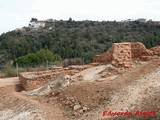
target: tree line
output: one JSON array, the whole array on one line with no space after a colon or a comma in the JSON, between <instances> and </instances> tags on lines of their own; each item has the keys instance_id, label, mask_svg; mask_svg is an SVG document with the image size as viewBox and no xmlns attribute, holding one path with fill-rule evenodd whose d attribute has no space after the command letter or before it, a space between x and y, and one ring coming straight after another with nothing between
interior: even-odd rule
<instances>
[{"instance_id":1,"label":"tree line","mask_svg":"<svg viewBox=\"0 0 160 120\"><path fill-rule=\"evenodd\" d=\"M0 68L8 61L30 61L34 64L40 64L43 60L41 62L41 58L38 57L38 52L42 49L48 50L53 53L59 56L63 59L68 59L79 58L85 62L83 63L88 63L92 62L94 55L102 53L106 51L111 47L112 43L121 42L141 42L145 44L148 49L152 47L160 44L160 24L153 22L146 22L144 23L136 21L127 22L105 21L100 22L96 21L88 21L90 20L82 21L75 21L71 19L67 21L59 20L61 21L55 21L52 23L47 23L44 28L35 29L26 27L24 27L20 30L16 30L5 33L0 36ZM27 62L23 64L29 65L30 63ZM18 63L21 64L21 62Z\"/></svg>"},{"instance_id":2,"label":"tree line","mask_svg":"<svg viewBox=\"0 0 160 120\"><path fill-rule=\"evenodd\" d=\"M62 61L61 55L60 57L58 54L54 54L50 51L48 49L44 50L46 49L39 49L41 50L35 53L29 53L26 55L19 57L15 60L13 64L16 66L17 63L20 67L28 67L32 66L32 67L40 65L46 62L49 62Z\"/></svg>"}]
</instances>

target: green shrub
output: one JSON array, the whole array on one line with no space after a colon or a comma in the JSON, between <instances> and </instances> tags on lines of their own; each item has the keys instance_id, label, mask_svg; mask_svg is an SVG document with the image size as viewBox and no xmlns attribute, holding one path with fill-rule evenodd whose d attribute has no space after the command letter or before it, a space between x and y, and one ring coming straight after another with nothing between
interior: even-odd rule
<instances>
[{"instance_id":1,"label":"green shrub","mask_svg":"<svg viewBox=\"0 0 160 120\"><path fill-rule=\"evenodd\" d=\"M84 53L83 60L84 64L89 64L93 62L93 57L94 59L95 53L93 52L89 52L85 54Z\"/></svg>"},{"instance_id":2,"label":"green shrub","mask_svg":"<svg viewBox=\"0 0 160 120\"><path fill-rule=\"evenodd\" d=\"M4 70L4 74L5 72L6 77L15 77L17 74L15 67L14 69L10 64L6 64L8 65L5 65Z\"/></svg>"},{"instance_id":3,"label":"green shrub","mask_svg":"<svg viewBox=\"0 0 160 120\"><path fill-rule=\"evenodd\" d=\"M46 62L49 62L62 61L62 59L60 55L52 53L52 52L47 49L45 50L46 49L42 49L37 52L35 53L28 53L27 55L19 57L15 60L13 64L15 65L13 66L15 66L17 62L19 66L22 67L34 67L44 64L46 64Z\"/></svg>"},{"instance_id":4,"label":"green shrub","mask_svg":"<svg viewBox=\"0 0 160 120\"><path fill-rule=\"evenodd\" d=\"M81 58L75 58L71 59L65 59L62 64L64 68L65 67L66 67L70 65L81 65L83 63Z\"/></svg>"},{"instance_id":5,"label":"green shrub","mask_svg":"<svg viewBox=\"0 0 160 120\"><path fill-rule=\"evenodd\" d=\"M56 61L52 63L57 66L61 66L62 62L60 61Z\"/></svg>"}]
</instances>

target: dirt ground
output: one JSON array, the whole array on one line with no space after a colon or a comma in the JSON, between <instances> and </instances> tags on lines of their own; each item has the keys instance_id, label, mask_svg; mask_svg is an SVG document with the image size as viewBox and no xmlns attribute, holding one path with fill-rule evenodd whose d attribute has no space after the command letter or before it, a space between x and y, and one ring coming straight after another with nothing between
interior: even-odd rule
<instances>
[{"instance_id":1,"label":"dirt ground","mask_svg":"<svg viewBox=\"0 0 160 120\"><path fill-rule=\"evenodd\" d=\"M0 79L0 120L101 120L124 119L128 120L141 119L146 119L148 118L158 120L160 119L160 60L156 59L147 62L135 61L133 68L125 69L118 69L109 65L101 65L92 67L84 70L71 77L71 84L68 86L62 89L55 90L46 95L40 96L28 96L24 93L26 93L18 82L17 78L4 79ZM130 116L126 116L110 115L108 111L115 112L125 112L127 111L133 114ZM149 115L145 118L143 115L137 116L133 115L138 111L147 112L151 111L155 113L153 116Z\"/></svg>"},{"instance_id":2,"label":"dirt ground","mask_svg":"<svg viewBox=\"0 0 160 120\"><path fill-rule=\"evenodd\" d=\"M0 87L11 85L14 85L19 84L19 78L17 77L13 77L9 78L0 78Z\"/></svg>"}]
</instances>

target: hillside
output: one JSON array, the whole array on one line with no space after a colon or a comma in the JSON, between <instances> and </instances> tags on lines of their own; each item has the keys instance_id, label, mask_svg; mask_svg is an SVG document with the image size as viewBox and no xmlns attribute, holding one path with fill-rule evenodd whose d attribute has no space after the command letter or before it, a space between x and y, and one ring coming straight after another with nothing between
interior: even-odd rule
<instances>
[{"instance_id":1,"label":"hillside","mask_svg":"<svg viewBox=\"0 0 160 120\"><path fill-rule=\"evenodd\" d=\"M26 27L5 33L0 36L0 60L1 68L8 60L14 60L19 57L25 55L29 53L35 53L41 49L41 48L48 49L54 53L60 55L63 59L68 58L82 58L88 56L93 56L96 54L102 53L110 47L112 43L119 42L129 41L131 42L138 41L143 43L149 48L160 44L160 23L152 21L145 22L137 21L120 22L112 21L104 21L100 22L96 21L75 21L70 18L67 22L62 20L58 21L55 20L50 22L46 22L44 26L38 28Z\"/></svg>"}]
</instances>

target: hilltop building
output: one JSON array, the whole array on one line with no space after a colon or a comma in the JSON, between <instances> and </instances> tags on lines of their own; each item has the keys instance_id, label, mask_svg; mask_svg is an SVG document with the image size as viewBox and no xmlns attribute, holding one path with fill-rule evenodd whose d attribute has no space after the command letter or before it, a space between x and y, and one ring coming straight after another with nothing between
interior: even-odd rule
<instances>
[{"instance_id":1,"label":"hilltop building","mask_svg":"<svg viewBox=\"0 0 160 120\"><path fill-rule=\"evenodd\" d=\"M38 18L31 18L31 20L28 27L33 28L41 28L45 27L46 22L47 23L51 23L54 22L53 19L41 20L36 19Z\"/></svg>"}]
</instances>

